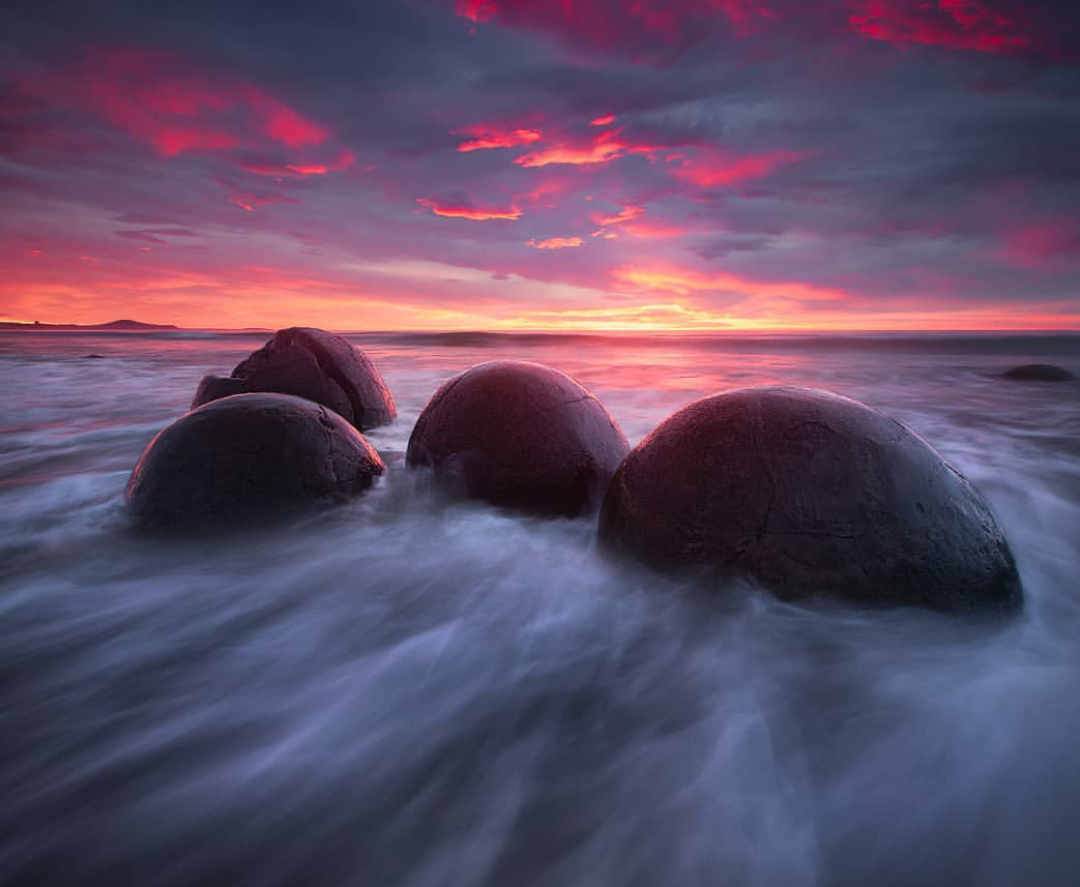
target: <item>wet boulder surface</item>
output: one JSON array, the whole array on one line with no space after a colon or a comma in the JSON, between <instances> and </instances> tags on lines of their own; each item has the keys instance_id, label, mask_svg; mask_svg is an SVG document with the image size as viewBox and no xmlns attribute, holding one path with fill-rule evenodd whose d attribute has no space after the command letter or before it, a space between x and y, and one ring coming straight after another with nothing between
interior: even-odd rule
<instances>
[{"instance_id":1,"label":"wet boulder surface","mask_svg":"<svg viewBox=\"0 0 1080 887\"><path fill-rule=\"evenodd\" d=\"M381 458L359 432L336 413L318 404L286 394L250 393L218 399L188 413L161 431L148 445L133 472L124 495L136 522L147 528L194 530L265 523L328 500L343 499L366 490L384 469Z\"/></svg>"},{"instance_id":2,"label":"wet boulder surface","mask_svg":"<svg viewBox=\"0 0 1080 887\"><path fill-rule=\"evenodd\" d=\"M396 418L396 408L390 392L378 371L368 358L343 338L319 329L296 327L278 331L264 346L237 365L230 377L206 376L200 383L192 404L192 409L218 398L238 393L273 392L296 395L329 407L362 431L388 424Z\"/></svg>"},{"instance_id":3,"label":"wet boulder surface","mask_svg":"<svg viewBox=\"0 0 1080 887\"><path fill-rule=\"evenodd\" d=\"M698 400L664 421L628 456L611 482L600 516L599 533L603 544L665 571L705 567L715 578L745 575L786 599L825 594L870 604L921 606L941 610L1012 610L1021 603L1021 585L1012 555L982 495L924 441L902 424L848 398L809 388L742 388Z\"/></svg>"},{"instance_id":4,"label":"wet boulder surface","mask_svg":"<svg viewBox=\"0 0 1080 887\"><path fill-rule=\"evenodd\" d=\"M430 466L440 482L465 496L542 515L574 517L598 507L612 475L630 449L624 434L597 399L569 376L540 364L518 361L494 361L476 366L447 381L434 395L419 418L410 437L406 458L409 467Z\"/></svg>"},{"instance_id":5,"label":"wet boulder surface","mask_svg":"<svg viewBox=\"0 0 1080 887\"><path fill-rule=\"evenodd\" d=\"M1026 364L1006 370L1002 375L1006 379L1017 381L1057 382L1074 380L1078 377L1062 367L1049 364Z\"/></svg>"}]
</instances>

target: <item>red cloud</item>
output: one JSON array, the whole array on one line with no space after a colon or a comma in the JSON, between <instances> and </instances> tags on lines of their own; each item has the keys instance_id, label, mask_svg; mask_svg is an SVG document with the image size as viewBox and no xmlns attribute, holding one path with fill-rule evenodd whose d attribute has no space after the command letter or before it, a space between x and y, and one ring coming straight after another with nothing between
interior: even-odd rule
<instances>
[{"instance_id":1,"label":"red cloud","mask_svg":"<svg viewBox=\"0 0 1080 887\"><path fill-rule=\"evenodd\" d=\"M330 131L255 85L227 78L210 78L192 72L192 62L165 52L121 49L91 49L82 63L25 79L18 94L32 97L37 108L71 107L97 115L118 130L154 148L162 158L185 153L224 154L234 163L238 152L279 155L272 163L240 161L240 167L263 174L301 178L347 168L355 159L349 151L329 146ZM38 140L49 132L35 134Z\"/></svg>"},{"instance_id":2,"label":"red cloud","mask_svg":"<svg viewBox=\"0 0 1080 887\"><path fill-rule=\"evenodd\" d=\"M527 145L540 139L543 133L538 129L511 127L498 124L478 124L455 130L454 134L472 137L457 146L458 152L469 152L477 150L515 147Z\"/></svg>"},{"instance_id":3,"label":"red cloud","mask_svg":"<svg viewBox=\"0 0 1080 887\"><path fill-rule=\"evenodd\" d=\"M462 218L476 221L497 220L516 220L522 217L522 212L517 206L511 206L507 208L480 208L463 201L453 202L442 202L431 199L417 198L416 202L436 215L454 218Z\"/></svg>"},{"instance_id":4,"label":"red cloud","mask_svg":"<svg viewBox=\"0 0 1080 887\"><path fill-rule=\"evenodd\" d=\"M579 237L572 237L568 238L558 237L538 241L534 238L527 241L527 245L540 249L548 250L580 247L585 242Z\"/></svg>"},{"instance_id":5,"label":"red cloud","mask_svg":"<svg viewBox=\"0 0 1080 887\"><path fill-rule=\"evenodd\" d=\"M807 154L785 150L779 150L756 155L735 157L716 151L692 159L684 160L672 173L679 178L704 188L726 187L747 181L764 177L781 167L805 158Z\"/></svg>"},{"instance_id":6,"label":"red cloud","mask_svg":"<svg viewBox=\"0 0 1080 887\"><path fill-rule=\"evenodd\" d=\"M609 115L598 117L592 120L589 125L596 127L602 127L610 125L616 119L614 115L609 114Z\"/></svg>"},{"instance_id":7,"label":"red cloud","mask_svg":"<svg viewBox=\"0 0 1080 887\"><path fill-rule=\"evenodd\" d=\"M572 42L602 49L623 51L635 56L661 48L682 48L717 34L712 23L723 22L739 38L756 33L765 25L780 18L765 0L548 0L457 0L457 14L472 22L552 32ZM788 16L808 25L835 19L835 27L898 46L919 44L999 54L1030 52L1052 57L1075 56L1075 51L1061 49L1074 35L1071 28L1052 18L1052 12L1021 0L808 0L801 4L790 3Z\"/></svg>"},{"instance_id":8,"label":"red cloud","mask_svg":"<svg viewBox=\"0 0 1080 887\"><path fill-rule=\"evenodd\" d=\"M202 152L243 147L255 147L271 143L294 149L320 145L329 138L329 131L255 86L231 81L210 82L191 73L181 60L165 53L116 49L94 51L79 78L91 107L113 124L138 139L153 145L163 157L185 152Z\"/></svg>"},{"instance_id":9,"label":"red cloud","mask_svg":"<svg viewBox=\"0 0 1080 887\"><path fill-rule=\"evenodd\" d=\"M762 0L635 0L631 3L624 0L456 0L457 14L475 23L489 23L554 32L573 40L607 48L624 48L629 45L659 41L668 45L678 45L697 37L701 22L722 16L739 34L749 33L761 20L773 17L773 13Z\"/></svg>"},{"instance_id":10,"label":"red cloud","mask_svg":"<svg viewBox=\"0 0 1080 887\"><path fill-rule=\"evenodd\" d=\"M990 5L982 0L937 0L933 2L906 0L849 0L850 15L848 19L849 29L872 39L885 41L897 46L920 44L1001 54L1023 50L1033 46L1035 38L1022 4L1013 0Z\"/></svg>"}]
</instances>

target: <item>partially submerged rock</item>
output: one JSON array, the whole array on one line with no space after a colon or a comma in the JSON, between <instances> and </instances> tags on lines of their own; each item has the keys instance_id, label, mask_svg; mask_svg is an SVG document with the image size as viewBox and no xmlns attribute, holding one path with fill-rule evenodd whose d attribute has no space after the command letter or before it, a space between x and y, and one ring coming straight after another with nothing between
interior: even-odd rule
<instances>
[{"instance_id":1,"label":"partially submerged rock","mask_svg":"<svg viewBox=\"0 0 1080 887\"><path fill-rule=\"evenodd\" d=\"M326 500L348 497L367 489L384 469L383 461L358 431L333 411L304 399L281 394L255 393L235 395L214 401L188 413L161 431L146 448L127 485L125 497L138 523L152 528L199 529L263 522Z\"/></svg>"},{"instance_id":2,"label":"partially submerged rock","mask_svg":"<svg viewBox=\"0 0 1080 887\"><path fill-rule=\"evenodd\" d=\"M1062 367L1048 364L1026 364L1009 369L1002 373L1003 377L1017 381L1068 381L1075 380L1076 376Z\"/></svg>"},{"instance_id":3,"label":"partially submerged rock","mask_svg":"<svg viewBox=\"0 0 1080 887\"><path fill-rule=\"evenodd\" d=\"M1021 588L1013 557L983 497L924 441L905 426L853 400L813 389L763 387L738 389L699 400L665 420L627 457L612 481L601 512L599 530L602 541L662 570L706 566L722 574L746 574L786 599L824 593L869 603L919 605L941 610L1016 607L1021 600Z\"/></svg>"},{"instance_id":4,"label":"partially submerged rock","mask_svg":"<svg viewBox=\"0 0 1080 887\"><path fill-rule=\"evenodd\" d=\"M571 378L541 364L517 361L495 361L473 367L446 382L431 399L413 429L407 451L408 466L431 466L439 480L467 496L546 515L576 516L599 505L611 476L630 449L624 434L597 399Z\"/></svg>"},{"instance_id":5,"label":"partially submerged rock","mask_svg":"<svg viewBox=\"0 0 1080 887\"><path fill-rule=\"evenodd\" d=\"M378 371L366 356L340 337L318 329L295 327L278 331L262 348L254 352L234 369L230 377L207 376L201 381L192 404L192 409L220 397L249 392L273 392L296 395L329 407L362 431L391 423L396 417L396 409L391 394Z\"/></svg>"}]
</instances>

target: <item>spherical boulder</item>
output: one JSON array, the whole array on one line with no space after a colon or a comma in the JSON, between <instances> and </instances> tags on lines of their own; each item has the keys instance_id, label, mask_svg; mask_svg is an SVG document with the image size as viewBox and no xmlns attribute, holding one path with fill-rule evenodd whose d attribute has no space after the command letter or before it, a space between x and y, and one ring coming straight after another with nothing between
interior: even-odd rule
<instances>
[{"instance_id":1,"label":"spherical boulder","mask_svg":"<svg viewBox=\"0 0 1080 887\"><path fill-rule=\"evenodd\" d=\"M1075 380L1076 376L1062 367L1048 364L1027 364L1012 368L1002 373L1003 377L1016 381L1068 381Z\"/></svg>"},{"instance_id":2,"label":"spherical boulder","mask_svg":"<svg viewBox=\"0 0 1080 887\"><path fill-rule=\"evenodd\" d=\"M540 364L517 361L495 361L475 366L449 380L437 391L419 417L410 437L406 457L408 466L431 466L437 479L467 496L543 515L575 517L599 505L612 474L630 449L624 434L597 399L570 377Z\"/></svg>"},{"instance_id":3,"label":"spherical boulder","mask_svg":"<svg viewBox=\"0 0 1080 887\"><path fill-rule=\"evenodd\" d=\"M365 355L342 338L319 329L295 327L278 331L262 348L254 352L234 369L230 377L206 376L201 382L192 403L193 409L218 398L244 392L273 392L296 395L329 407L362 431L391 423L396 417L396 409L391 395L379 372Z\"/></svg>"},{"instance_id":4,"label":"spherical boulder","mask_svg":"<svg viewBox=\"0 0 1080 887\"><path fill-rule=\"evenodd\" d=\"M828 392L798 388L764 387L737 389L699 400L665 420L628 456L611 482L600 516L600 540L658 568L705 567L716 575L746 574L786 599L824 593L873 604L918 605L936 609L1010 609L1020 604L1021 588L1013 557L983 497L925 442L903 425L855 401Z\"/></svg>"},{"instance_id":5,"label":"spherical boulder","mask_svg":"<svg viewBox=\"0 0 1080 887\"><path fill-rule=\"evenodd\" d=\"M147 446L129 480L124 496L137 521L144 526L169 529L219 528L227 524L258 523L294 512L321 500L343 498L367 489L384 469L383 461L359 432L336 413L316 403L293 396L269 393L252 393L225 397L193 410L163 429Z\"/></svg>"}]
</instances>

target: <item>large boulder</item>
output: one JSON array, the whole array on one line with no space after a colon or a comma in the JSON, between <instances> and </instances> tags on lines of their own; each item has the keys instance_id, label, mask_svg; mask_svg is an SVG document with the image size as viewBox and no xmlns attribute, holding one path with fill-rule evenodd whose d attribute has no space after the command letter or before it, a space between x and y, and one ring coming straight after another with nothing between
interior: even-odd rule
<instances>
[{"instance_id":1,"label":"large boulder","mask_svg":"<svg viewBox=\"0 0 1080 887\"><path fill-rule=\"evenodd\" d=\"M436 392L417 421L410 438L406 457L408 466L431 466L437 478L465 495L543 515L577 516L599 505L609 480L630 448L623 433L598 400L570 377L540 364L517 361L495 361L473 367L449 380Z\"/></svg>"},{"instance_id":2,"label":"large boulder","mask_svg":"<svg viewBox=\"0 0 1080 887\"><path fill-rule=\"evenodd\" d=\"M273 392L296 395L326 406L338 413L362 431L391 423L396 417L396 409L391 395L379 372L365 355L342 338L319 329L295 327L278 331L262 348L254 352L234 369L230 377L206 376L201 382L192 403L193 409L218 398L238 393L255 392Z\"/></svg>"},{"instance_id":3,"label":"large boulder","mask_svg":"<svg viewBox=\"0 0 1080 887\"><path fill-rule=\"evenodd\" d=\"M665 420L627 457L611 483L600 515L600 540L662 570L705 566L715 575L746 574L786 599L826 593L869 603L919 605L937 609L1013 608L1021 601L1021 588L1013 557L983 497L922 439L903 425L855 401L822 391L796 388L764 387L733 390L699 400Z\"/></svg>"},{"instance_id":4,"label":"large boulder","mask_svg":"<svg viewBox=\"0 0 1080 887\"><path fill-rule=\"evenodd\" d=\"M1068 381L1075 380L1076 376L1062 367L1049 364L1027 364L1012 368L1002 373L1003 377L1016 381Z\"/></svg>"},{"instance_id":5,"label":"large boulder","mask_svg":"<svg viewBox=\"0 0 1080 887\"><path fill-rule=\"evenodd\" d=\"M266 521L326 499L340 499L365 490L385 468L379 456L354 427L334 412L318 404L288 395L254 392L218 399L186 414L162 430L145 449L127 485L125 498L138 522L152 528L193 529Z\"/></svg>"}]
</instances>

